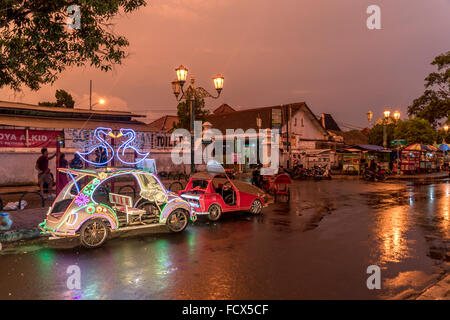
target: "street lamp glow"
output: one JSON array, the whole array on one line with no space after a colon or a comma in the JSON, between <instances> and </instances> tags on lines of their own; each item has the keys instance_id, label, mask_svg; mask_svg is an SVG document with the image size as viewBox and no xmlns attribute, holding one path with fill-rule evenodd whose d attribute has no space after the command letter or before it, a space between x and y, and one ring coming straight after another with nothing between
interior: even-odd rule
<instances>
[{"instance_id":1,"label":"street lamp glow","mask_svg":"<svg viewBox=\"0 0 450 320\"><path fill-rule=\"evenodd\" d=\"M447 133L449 129L449 127L447 124L443 126L444 131Z\"/></svg>"},{"instance_id":2,"label":"street lamp glow","mask_svg":"<svg viewBox=\"0 0 450 320\"><path fill-rule=\"evenodd\" d=\"M367 118L369 122L372 122L373 116L373 112L372 111L368 111L367 114Z\"/></svg>"},{"instance_id":3,"label":"street lamp glow","mask_svg":"<svg viewBox=\"0 0 450 320\"><path fill-rule=\"evenodd\" d=\"M186 82L187 78L187 76L188 70L182 65L181 65L176 69L177 79L180 83L180 85L182 85Z\"/></svg>"},{"instance_id":4,"label":"street lamp glow","mask_svg":"<svg viewBox=\"0 0 450 320\"><path fill-rule=\"evenodd\" d=\"M215 89L220 92L223 88L224 81L224 77L222 75L218 74L213 78Z\"/></svg>"},{"instance_id":5,"label":"street lamp glow","mask_svg":"<svg viewBox=\"0 0 450 320\"><path fill-rule=\"evenodd\" d=\"M390 110L385 110L384 112L384 116L386 119L389 118L390 114Z\"/></svg>"},{"instance_id":6,"label":"street lamp glow","mask_svg":"<svg viewBox=\"0 0 450 320\"><path fill-rule=\"evenodd\" d=\"M105 104L106 101L104 100L106 99L100 98L98 102L100 102L98 103L102 105Z\"/></svg>"},{"instance_id":7,"label":"street lamp glow","mask_svg":"<svg viewBox=\"0 0 450 320\"><path fill-rule=\"evenodd\" d=\"M401 115L402 114L398 111L395 111L393 115L394 119L397 121L400 119Z\"/></svg>"}]
</instances>

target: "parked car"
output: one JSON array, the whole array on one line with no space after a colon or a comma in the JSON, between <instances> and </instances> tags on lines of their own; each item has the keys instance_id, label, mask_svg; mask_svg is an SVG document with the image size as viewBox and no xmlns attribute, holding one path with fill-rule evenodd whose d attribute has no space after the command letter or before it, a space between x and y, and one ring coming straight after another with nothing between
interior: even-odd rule
<instances>
[{"instance_id":1,"label":"parked car","mask_svg":"<svg viewBox=\"0 0 450 320\"><path fill-rule=\"evenodd\" d=\"M107 239L110 232L166 225L171 232L180 232L184 230L190 220L195 222L196 218L195 212L191 210L189 203L165 188L156 175L150 172L136 169L103 169L91 170L59 169L59 171L65 173L70 177L69 182L59 194L49 209L46 219L39 226L42 231L51 235L56 238L72 236L79 236L83 246L93 248L101 246ZM125 187L134 191L130 196L119 191ZM130 183L134 184L119 187L120 183ZM115 188L119 188L116 193L112 192Z\"/></svg>"},{"instance_id":2,"label":"parked car","mask_svg":"<svg viewBox=\"0 0 450 320\"><path fill-rule=\"evenodd\" d=\"M264 199L265 195L264 191L248 183L237 180L232 180L224 173L199 172L194 174L190 179L184 190L179 191L179 196L189 202L196 215L207 215L210 221L217 221L224 212L249 211L253 214L260 214L266 203Z\"/></svg>"}]
</instances>

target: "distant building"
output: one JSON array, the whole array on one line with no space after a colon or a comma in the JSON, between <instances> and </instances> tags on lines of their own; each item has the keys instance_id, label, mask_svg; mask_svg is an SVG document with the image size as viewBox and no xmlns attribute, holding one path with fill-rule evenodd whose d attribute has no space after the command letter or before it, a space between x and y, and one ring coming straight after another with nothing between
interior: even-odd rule
<instances>
[{"instance_id":1,"label":"distant building","mask_svg":"<svg viewBox=\"0 0 450 320\"><path fill-rule=\"evenodd\" d=\"M175 126L178 122L178 116L166 115L148 124L149 128L156 131L165 132L170 132L170 133L174 130Z\"/></svg>"},{"instance_id":2,"label":"distant building","mask_svg":"<svg viewBox=\"0 0 450 320\"><path fill-rule=\"evenodd\" d=\"M335 149L335 144L328 133L310 109L305 102L240 110L235 112L231 107L223 105L207 116L207 120L211 123L213 128L218 129L225 135L227 129L242 129L245 131L249 129L261 130L274 129L280 129L280 164L286 167L291 167L294 161L299 162L305 156L307 152L319 149ZM247 162L242 170L248 169ZM243 150L247 157L249 150ZM247 143L244 149L250 149Z\"/></svg>"},{"instance_id":3,"label":"distant building","mask_svg":"<svg viewBox=\"0 0 450 320\"><path fill-rule=\"evenodd\" d=\"M338 125L334 119L330 114L322 113L319 119L322 125L326 130L341 131L340 127Z\"/></svg>"},{"instance_id":4,"label":"distant building","mask_svg":"<svg viewBox=\"0 0 450 320\"><path fill-rule=\"evenodd\" d=\"M129 112L50 107L4 101L0 101L0 163L0 185L12 185L32 183L37 183L37 173L34 168L36 160L40 154L40 148L47 147L51 153L56 149L57 139L62 139L62 145L61 152L66 153L66 159L70 161L74 153L80 149L80 144L92 137L93 130L98 127L107 127L117 132L120 128L127 128L134 129L137 134L137 141L140 148L150 151L157 164L158 170L168 170L170 156L170 152L173 146L170 140L170 134L164 130L158 130L141 121L145 116ZM55 174L55 163L53 158L50 164L51 171Z\"/></svg>"},{"instance_id":5,"label":"distant building","mask_svg":"<svg viewBox=\"0 0 450 320\"><path fill-rule=\"evenodd\" d=\"M227 104L223 104L213 111L213 114L222 114L237 111Z\"/></svg>"}]
</instances>

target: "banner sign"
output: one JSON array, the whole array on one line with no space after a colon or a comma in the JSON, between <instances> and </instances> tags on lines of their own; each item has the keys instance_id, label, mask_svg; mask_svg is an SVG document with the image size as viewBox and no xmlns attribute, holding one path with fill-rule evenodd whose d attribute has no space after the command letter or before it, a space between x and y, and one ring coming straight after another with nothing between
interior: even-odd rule
<instances>
[{"instance_id":1,"label":"banner sign","mask_svg":"<svg viewBox=\"0 0 450 320\"><path fill-rule=\"evenodd\" d=\"M147 132L136 132L136 138L134 142L133 140L133 145L137 148L141 150L165 150L173 148L174 144L171 140L171 133ZM88 129L64 129L65 145L66 148L83 149L87 141L95 141L94 130Z\"/></svg>"},{"instance_id":2,"label":"banner sign","mask_svg":"<svg viewBox=\"0 0 450 320\"><path fill-rule=\"evenodd\" d=\"M28 131L28 146L27 143L26 129L0 129L0 147L4 147L19 148L24 147L35 148L40 147L38 148L48 147L52 148L56 147L56 141L58 136L62 136L62 131L29 130Z\"/></svg>"}]
</instances>

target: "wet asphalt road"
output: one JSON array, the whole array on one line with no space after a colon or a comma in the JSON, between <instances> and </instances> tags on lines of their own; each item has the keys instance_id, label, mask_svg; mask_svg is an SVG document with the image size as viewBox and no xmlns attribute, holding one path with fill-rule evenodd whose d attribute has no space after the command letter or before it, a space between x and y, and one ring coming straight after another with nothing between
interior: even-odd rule
<instances>
[{"instance_id":1,"label":"wet asphalt road","mask_svg":"<svg viewBox=\"0 0 450 320\"><path fill-rule=\"evenodd\" d=\"M245 213L229 214L216 223L209 223L204 218L192 225L182 234L156 233L110 240L101 249L89 250L75 246L74 241L62 241L11 248L0 251L0 299L371 299L390 298L410 292L418 292L438 279L450 267L448 246L450 237L450 185L448 180L429 183L398 182L372 183L354 180L315 181L296 182L292 187L292 196L289 204L278 204L265 208L263 216L251 216ZM382 290L368 290L366 284L367 276L366 270L369 265L377 265L381 268ZM77 264L81 270L81 290L67 290L67 267Z\"/></svg>"}]
</instances>

